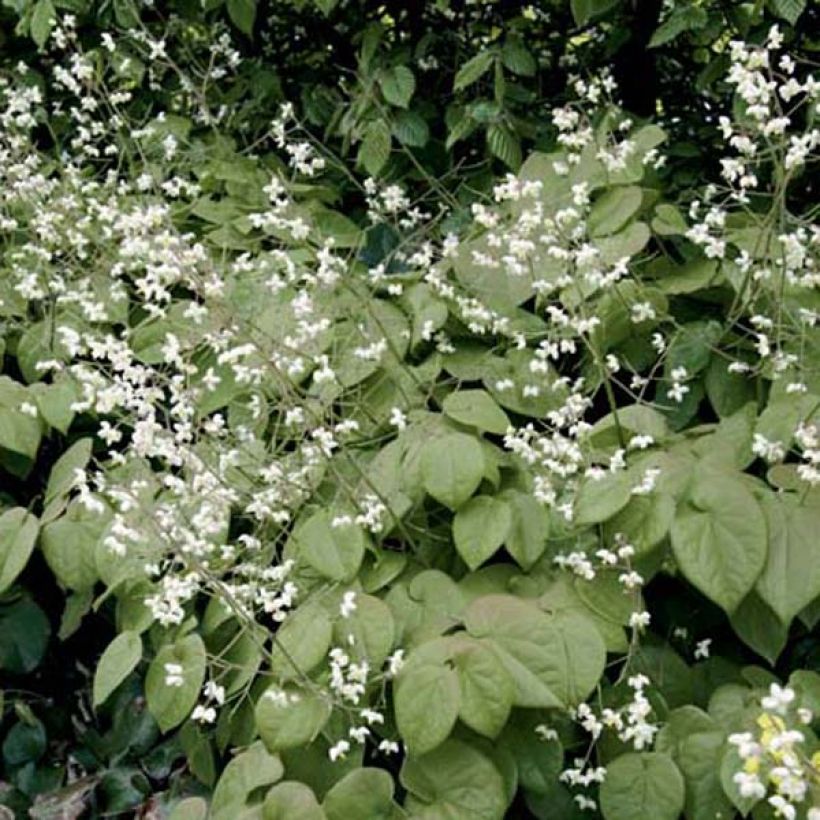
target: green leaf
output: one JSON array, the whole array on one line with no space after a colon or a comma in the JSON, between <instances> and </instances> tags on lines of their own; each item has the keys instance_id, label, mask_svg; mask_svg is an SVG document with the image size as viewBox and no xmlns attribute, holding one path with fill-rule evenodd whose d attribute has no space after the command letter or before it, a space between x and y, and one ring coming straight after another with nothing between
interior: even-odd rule
<instances>
[{"instance_id":1,"label":"green leaf","mask_svg":"<svg viewBox=\"0 0 820 820\"><path fill-rule=\"evenodd\" d=\"M0 606L0 669L19 675L31 672L39 665L46 651L51 630L50 624L43 610L28 598L22 598L7 606Z\"/></svg>"},{"instance_id":2,"label":"green leaf","mask_svg":"<svg viewBox=\"0 0 820 820\"><path fill-rule=\"evenodd\" d=\"M546 550L549 527L549 517L543 505L530 494L512 490L501 493L510 508L511 522L507 533L505 547L522 569L529 570Z\"/></svg>"},{"instance_id":3,"label":"green leaf","mask_svg":"<svg viewBox=\"0 0 820 820\"><path fill-rule=\"evenodd\" d=\"M686 31L698 31L707 25L709 18L706 9L693 5L685 5L674 9L670 15L654 32L648 44L648 48L656 48L672 41Z\"/></svg>"},{"instance_id":4,"label":"green leaf","mask_svg":"<svg viewBox=\"0 0 820 820\"><path fill-rule=\"evenodd\" d=\"M685 813L687 820L712 820L719 817L730 817L732 813L732 805L723 790L720 780L720 766L725 740L725 736L722 730L692 733L682 741L677 762L684 778L686 790L685 803Z\"/></svg>"},{"instance_id":5,"label":"green leaf","mask_svg":"<svg viewBox=\"0 0 820 820\"><path fill-rule=\"evenodd\" d=\"M56 21L56 11L51 0L37 0L33 7L30 27L31 37L39 48L43 48L47 41Z\"/></svg>"},{"instance_id":6,"label":"green leaf","mask_svg":"<svg viewBox=\"0 0 820 820\"><path fill-rule=\"evenodd\" d=\"M676 206L669 203L659 203L654 210L654 215L651 221L651 227L654 232L663 236L673 236L685 234L689 227L686 220L680 211ZM712 270L717 266L712 264Z\"/></svg>"},{"instance_id":7,"label":"green leaf","mask_svg":"<svg viewBox=\"0 0 820 820\"><path fill-rule=\"evenodd\" d=\"M268 753L261 742L256 742L228 763L215 788L211 802L209 820L235 820L243 815L249 796L259 788L273 784L280 780L285 770L279 757Z\"/></svg>"},{"instance_id":8,"label":"green leaf","mask_svg":"<svg viewBox=\"0 0 820 820\"><path fill-rule=\"evenodd\" d=\"M589 478L584 481L576 497L574 519L575 523L581 526L603 522L615 515L630 501L634 479L628 471L621 471L606 474L600 478Z\"/></svg>"},{"instance_id":9,"label":"green leaf","mask_svg":"<svg viewBox=\"0 0 820 820\"><path fill-rule=\"evenodd\" d=\"M570 6L574 20L578 26L584 26L588 23L595 17L604 13L614 6L618 5L621 0L570 0Z\"/></svg>"},{"instance_id":10,"label":"green leaf","mask_svg":"<svg viewBox=\"0 0 820 820\"><path fill-rule=\"evenodd\" d=\"M484 456L480 443L472 436L461 433L454 433L431 439L424 444L420 454L422 479L424 487L428 494L447 507L454 510L470 498L481 482L484 474Z\"/></svg>"},{"instance_id":11,"label":"green leaf","mask_svg":"<svg viewBox=\"0 0 820 820\"><path fill-rule=\"evenodd\" d=\"M411 69L404 65L398 65L382 73L379 78L379 83L385 100L396 107L407 108L415 90L416 86L415 77Z\"/></svg>"},{"instance_id":12,"label":"green leaf","mask_svg":"<svg viewBox=\"0 0 820 820\"><path fill-rule=\"evenodd\" d=\"M558 738L546 740L535 728L543 722L541 714L527 710L517 710L512 716L498 741L501 747L509 750L516 762L520 786L527 791L546 795L554 788L563 765L563 750Z\"/></svg>"},{"instance_id":13,"label":"green leaf","mask_svg":"<svg viewBox=\"0 0 820 820\"><path fill-rule=\"evenodd\" d=\"M615 233L625 226L641 207L642 199L642 190L636 186L618 186L606 190L594 203L590 211L587 221L588 230L591 237L598 237L607 236Z\"/></svg>"},{"instance_id":14,"label":"green leaf","mask_svg":"<svg viewBox=\"0 0 820 820\"><path fill-rule=\"evenodd\" d=\"M767 546L766 520L757 501L742 481L729 475L701 473L696 478L688 496L678 508L671 530L671 541L676 560L684 576L705 595L731 614L754 585L766 562Z\"/></svg>"},{"instance_id":15,"label":"green leaf","mask_svg":"<svg viewBox=\"0 0 820 820\"><path fill-rule=\"evenodd\" d=\"M311 788L301 782L293 781L285 781L277 784L267 793L263 808L263 820L325 820L326 816L316 798Z\"/></svg>"},{"instance_id":16,"label":"green leaf","mask_svg":"<svg viewBox=\"0 0 820 820\"><path fill-rule=\"evenodd\" d=\"M333 580L341 581L353 578L359 569L364 555L366 543L365 535L360 527L354 524L332 527L333 511L323 510L313 514L304 524L299 526L293 536L300 554L313 568L324 576Z\"/></svg>"},{"instance_id":17,"label":"green leaf","mask_svg":"<svg viewBox=\"0 0 820 820\"><path fill-rule=\"evenodd\" d=\"M445 415L463 424L475 427L480 430L504 436L511 424L507 415L486 391L478 389L469 389L451 393L443 400L442 407Z\"/></svg>"},{"instance_id":18,"label":"green leaf","mask_svg":"<svg viewBox=\"0 0 820 820\"><path fill-rule=\"evenodd\" d=\"M50 384L37 383L31 386L41 416L49 426L66 435L75 416L75 412L72 408L72 404L78 400L78 395L75 387L71 382L64 380Z\"/></svg>"},{"instance_id":19,"label":"green leaf","mask_svg":"<svg viewBox=\"0 0 820 820\"><path fill-rule=\"evenodd\" d=\"M346 646L348 654L359 661L367 660L371 668L380 668L393 647L396 631L393 616L387 604L379 598L359 593L356 598L356 609L347 617L338 619L335 626L337 644Z\"/></svg>"},{"instance_id":20,"label":"green leaf","mask_svg":"<svg viewBox=\"0 0 820 820\"><path fill-rule=\"evenodd\" d=\"M584 699L597 684L604 669L606 650L601 636L588 620L576 614L564 613L548 616L531 603L506 595L486 595L473 601L464 614L465 626L471 635L480 639L487 639L516 685L515 705L529 707L550 707L575 705Z\"/></svg>"},{"instance_id":21,"label":"green leaf","mask_svg":"<svg viewBox=\"0 0 820 820\"><path fill-rule=\"evenodd\" d=\"M56 499L67 495L75 484L77 470L84 470L91 457L93 442L91 438L83 438L75 442L55 463L50 473L45 493L45 505L49 504Z\"/></svg>"},{"instance_id":22,"label":"green leaf","mask_svg":"<svg viewBox=\"0 0 820 820\"><path fill-rule=\"evenodd\" d=\"M317 736L329 719L331 711L330 703L320 695L290 687L282 688L273 685L260 697L255 709L255 724L267 749L272 752L301 746L309 743Z\"/></svg>"},{"instance_id":23,"label":"green leaf","mask_svg":"<svg viewBox=\"0 0 820 820\"><path fill-rule=\"evenodd\" d=\"M21 720L14 724L8 732L2 744L2 755L6 766L15 767L29 763L33 763L40 759L46 750L47 742L47 737L44 725L38 720L34 719L27 722Z\"/></svg>"},{"instance_id":24,"label":"green leaf","mask_svg":"<svg viewBox=\"0 0 820 820\"><path fill-rule=\"evenodd\" d=\"M453 520L453 536L457 551L471 570L475 570L498 550L507 537L511 524L511 512L508 504L502 499L481 495L470 499L459 508Z\"/></svg>"},{"instance_id":25,"label":"green leaf","mask_svg":"<svg viewBox=\"0 0 820 820\"><path fill-rule=\"evenodd\" d=\"M723 750L719 773L721 783L724 793L730 800L733 806L746 818L753 806L759 802L758 798L741 796L738 785L734 780L734 774L744 769L744 760L739 756L737 747L727 743Z\"/></svg>"},{"instance_id":26,"label":"green leaf","mask_svg":"<svg viewBox=\"0 0 820 820\"><path fill-rule=\"evenodd\" d=\"M65 641L79 629L83 619L91 610L94 599L93 591L89 589L68 594L66 597L58 632L58 637L61 641Z\"/></svg>"},{"instance_id":27,"label":"green leaf","mask_svg":"<svg viewBox=\"0 0 820 820\"><path fill-rule=\"evenodd\" d=\"M229 17L235 26L246 35L251 36L252 34L257 11L257 4L256 0L227 0L226 4Z\"/></svg>"},{"instance_id":28,"label":"green leaf","mask_svg":"<svg viewBox=\"0 0 820 820\"><path fill-rule=\"evenodd\" d=\"M483 76L491 67L495 59L495 52L487 50L476 55L461 66L455 76L453 90L458 91L462 90L475 82Z\"/></svg>"},{"instance_id":29,"label":"green leaf","mask_svg":"<svg viewBox=\"0 0 820 820\"><path fill-rule=\"evenodd\" d=\"M331 644L333 628L325 611L318 603L307 603L299 607L289 615L276 633L271 653L271 668L281 680L293 679L311 671L325 659Z\"/></svg>"},{"instance_id":30,"label":"green leaf","mask_svg":"<svg viewBox=\"0 0 820 820\"><path fill-rule=\"evenodd\" d=\"M424 756L409 755L404 761L400 774L401 783L409 793L406 807L411 816L420 820L497 820L503 817L507 806L504 781L501 774L489 758L467 743L459 740L450 739Z\"/></svg>"},{"instance_id":31,"label":"green leaf","mask_svg":"<svg viewBox=\"0 0 820 820\"><path fill-rule=\"evenodd\" d=\"M638 554L648 553L665 538L671 526L675 512L675 502L670 494L656 492L648 496L633 496L626 505L613 517L605 522L604 531L608 538L614 538L616 533L622 533L630 544L634 546Z\"/></svg>"},{"instance_id":32,"label":"green leaf","mask_svg":"<svg viewBox=\"0 0 820 820\"><path fill-rule=\"evenodd\" d=\"M666 359L665 372L670 374L674 369L682 367L686 369L688 379L707 367L711 359L713 351L723 334L723 326L715 320L689 322L682 326L670 343Z\"/></svg>"},{"instance_id":33,"label":"green leaf","mask_svg":"<svg viewBox=\"0 0 820 820\"><path fill-rule=\"evenodd\" d=\"M191 634L172 643L162 646L150 665L146 676L145 689L148 708L164 733L176 727L186 719L196 704L205 679L206 669L206 649L199 634ZM166 679L172 676L182 680L169 683ZM166 669L166 665L170 665L171 669ZM182 667L180 671L175 667Z\"/></svg>"},{"instance_id":34,"label":"green leaf","mask_svg":"<svg viewBox=\"0 0 820 820\"><path fill-rule=\"evenodd\" d=\"M461 692L459 712L460 719L475 732L494 739L502 730L508 719L515 695L515 687L511 677L493 650L477 641L459 640L454 657Z\"/></svg>"},{"instance_id":35,"label":"green leaf","mask_svg":"<svg viewBox=\"0 0 820 820\"><path fill-rule=\"evenodd\" d=\"M24 508L18 507L7 511L0 515L0 595L8 589L26 565L35 545L39 529L39 522L36 516L27 512Z\"/></svg>"},{"instance_id":36,"label":"green leaf","mask_svg":"<svg viewBox=\"0 0 820 820\"><path fill-rule=\"evenodd\" d=\"M377 176L390 158L391 146L391 135L389 126L383 120L377 119L368 123L358 153L358 161L371 176Z\"/></svg>"},{"instance_id":37,"label":"green leaf","mask_svg":"<svg viewBox=\"0 0 820 820\"><path fill-rule=\"evenodd\" d=\"M349 820L353 818L367 818L367 820L390 820L393 816L393 794L394 786L392 778L389 773L382 769L366 767L350 772L330 789L322 804L327 820Z\"/></svg>"},{"instance_id":38,"label":"green leaf","mask_svg":"<svg viewBox=\"0 0 820 820\"><path fill-rule=\"evenodd\" d=\"M747 645L773 665L785 647L788 639L788 626L781 622L775 613L756 591L752 590L743 600L733 613L730 620L733 630Z\"/></svg>"},{"instance_id":39,"label":"green leaf","mask_svg":"<svg viewBox=\"0 0 820 820\"><path fill-rule=\"evenodd\" d=\"M767 5L772 13L785 20L791 25L795 25L798 19L805 10L807 5L806 0L767 0Z\"/></svg>"},{"instance_id":40,"label":"green leaf","mask_svg":"<svg viewBox=\"0 0 820 820\"><path fill-rule=\"evenodd\" d=\"M705 375L705 385L707 397L717 413L722 418L730 416L737 412L748 403L755 400L755 380L743 373L729 373L727 359L718 355L713 355Z\"/></svg>"},{"instance_id":41,"label":"green leaf","mask_svg":"<svg viewBox=\"0 0 820 820\"><path fill-rule=\"evenodd\" d=\"M169 815L168 820L206 820L208 815L208 805L204 798L198 797L189 797L179 802L174 806Z\"/></svg>"},{"instance_id":42,"label":"green leaf","mask_svg":"<svg viewBox=\"0 0 820 820\"><path fill-rule=\"evenodd\" d=\"M605 820L677 820L684 807L684 781L682 775L669 756L661 753L625 753L608 764L606 778L600 789L601 810Z\"/></svg>"},{"instance_id":43,"label":"green leaf","mask_svg":"<svg viewBox=\"0 0 820 820\"><path fill-rule=\"evenodd\" d=\"M140 636L136 632L125 631L118 635L107 647L100 658L95 672L93 684L93 705L97 707L104 703L113 692L125 679L138 664L142 656L142 642Z\"/></svg>"},{"instance_id":44,"label":"green leaf","mask_svg":"<svg viewBox=\"0 0 820 820\"><path fill-rule=\"evenodd\" d=\"M19 411L5 407L0 407L0 447L22 456L31 461L35 460L42 436L40 424L37 420Z\"/></svg>"},{"instance_id":45,"label":"green leaf","mask_svg":"<svg viewBox=\"0 0 820 820\"><path fill-rule=\"evenodd\" d=\"M65 515L43 527L41 535L41 548L48 564L60 583L69 589L80 590L91 588L98 579L95 555L97 544L110 519L107 514L87 510L77 502L73 502Z\"/></svg>"},{"instance_id":46,"label":"green leaf","mask_svg":"<svg viewBox=\"0 0 820 820\"><path fill-rule=\"evenodd\" d=\"M424 147L429 140L430 133L427 121L419 114L414 111L400 111L392 120L392 134L401 144L411 147Z\"/></svg>"},{"instance_id":47,"label":"green leaf","mask_svg":"<svg viewBox=\"0 0 820 820\"><path fill-rule=\"evenodd\" d=\"M502 62L507 69L515 74L522 76L532 76L536 73L537 67L536 60L519 37L509 36L506 40L502 49L501 54Z\"/></svg>"},{"instance_id":48,"label":"green leaf","mask_svg":"<svg viewBox=\"0 0 820 820\"><path fill-rule=\"evenodd\" d=\"M491 123L487 130L487 144L489 151L511 169L516 172L522 163L521 147L519 138L506 126L496 123Z\"/></svg>"},{"instance_id":49,"label":"green leaf","mask_svg":"<svg viewBox=\"0 0 820 820\"><path fill-rule=\"evenodd\" d=\"M447 665L440 664L418 663L407 665L397 677L394 689L394 708L397 728L407 747L408 753L416 755L426 753L440 745L449 735L458 717L460 705L460 685L457 673Z\"/></svg>"},{"instance_id":50,"label":"green leaf","mask_svg":"<svg viewBox=\"0 0 820 820\"><path fill-rule=\"evenodd\" d=\"M766 494L763 498L762 508L766 517L768 537L768 548L765 566L756 584L757 592L773 611L784 625L788 625L797 614L820 595L820 542L817 536L820 529L820 506L785 494Z\"/></svg>"}]
</instances>

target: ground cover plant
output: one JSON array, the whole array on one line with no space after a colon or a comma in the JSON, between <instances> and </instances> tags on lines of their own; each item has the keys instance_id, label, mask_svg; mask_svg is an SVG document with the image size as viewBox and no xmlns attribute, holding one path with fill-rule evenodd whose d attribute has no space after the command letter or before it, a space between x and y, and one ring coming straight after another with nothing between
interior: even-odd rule
<instances>
[{"instance_id":1,"label":"ground cover plant","mask_svg":"<svg viewBox=\"0 0 820 820\"><path fill-rule=\"evenodd\" d=\"M137 3L126 0L8 0L0 19L0 817L310 820L603 817L607 820L820 819L820 313L816 170L820 147L817 6L808 1L634 3L618 0L389 3L349 0Z\"/></svg>"}]
</instances>

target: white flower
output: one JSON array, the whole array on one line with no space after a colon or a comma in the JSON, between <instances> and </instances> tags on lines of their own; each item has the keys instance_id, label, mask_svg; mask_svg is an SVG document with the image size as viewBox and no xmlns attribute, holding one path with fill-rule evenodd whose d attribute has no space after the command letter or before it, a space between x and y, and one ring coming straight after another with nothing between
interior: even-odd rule
<instances>
[{"instance_id":1,"label":"white flower","mask_svg":"<svg viewBox=\"0 0 820 820\"><path fill-rule=\"evenodd\" d=\"M340 614L342 618L348 618L357 609L356 594L354 591L348 591L343 594L343 599L340 605Z\"/></svg>"},{"instance_id":2,"label":"white flower","mask_svg":"<svg viewBox=\"0 0 820 820\"><path fill-rule=\"evenodd\" d=\"M794 690L787 687L782 687L776 683L772 683L769 690L769 694L761 699L761 705L765 711L772 711L782 715L786 714L790 705L794 700L796 696Z\"/></svg>"}]
</instances>

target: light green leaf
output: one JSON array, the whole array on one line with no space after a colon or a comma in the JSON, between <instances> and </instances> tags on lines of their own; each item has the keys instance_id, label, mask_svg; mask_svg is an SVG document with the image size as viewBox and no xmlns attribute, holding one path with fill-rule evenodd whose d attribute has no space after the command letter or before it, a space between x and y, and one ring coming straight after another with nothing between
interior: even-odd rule
<instances>
[{"instance_id":1,"label":"light green leaf","mask_svg":"<svg viewBox=\"0 0 820 820\"><path fill-rule=\"evenodd\" d=\"M335 626L337 644L347 647L348 654L360 661L366 660L372 669L381 667L393 647L395 635L395 626L393 617L388 605L378 598L360 593L356 597L356 609L347 617L338 619Z\"/></svg>"},{"instance_id":2,"label":"light green leaf","mask_svg":"<svg viewBox=\"0 0 820 820\"><path fill-rule=\"evenodd\" d=\"M788 625L798 613L820 595L820 541L817 536L820 529L820 506L783 494L766 494L763 498L762 508L766 518L768 537L768 550L764 569L757 581L756 588L759 595L770 607L784 625Z\"/></svg>"},{"instance_id":3,"label":"light green leaf","mask_svg":"<svg viewBox=\"0 0 820 820\"><path fill-rule=\"evenodd\" d=\"M428 494L450 509L455 509L469 499L480 484L484 474L484 456L480 443L472 436L461 433L454 433L431 439L425 443L421 451L421 470L424 487Z\"/></svg>"},{"instance_id":4,"label":"light green leaf","mask_svg":"<svg viewBox=\"0 0 820 820\"><path fill-rule=\"evenodd\" d=\"M23 456L32 461L36 458L42 435L40 422L18 410L0 406L0 447Z\"/></svg>"},{"instance_id":5,"label":"light green leaf","mask_svg":"<svg viewBox=\"0 0 820 820\"><path fill-rule=\"evenodd\" d=\"M38 0L33 6L30 27L31 37L39 48L43 48L47 41L56 21L56 11L51 0Z\"/></svg>"},{"instance_id":6,"label":"light green leaf","mask_svg":"<svg viewBox=\"0 0 820 820\"><path fill-rule=\"evenodd\" d=\"M402 108L407 108L415 90L416 86L415 77L411 69L404 65L398 65L382 73L379 78L379 82L382 92L386 101L395 106Z\"/></svg>"},{"instance_id":7,"label":"light green leaf","mask_svg":"<svg viewBox=\"0 0 820 820\"><path fill-rule=\"evenodd\" d=\"M470 569L474 570L492 556L504 542L510 529L512 519L509 505L501 499L482 495L470 499L459 508L453 520L453 535L456 549Z\"/></svg>"},{"instance_id":8,"label":"light green leaf","mask_svg":"<svg viewBox=\"0 0 820 820\"><path fill-rule=\"evenodd\" d=\"M600 805L605 820L677 820L684 807L684 779L670 757L661 753L625 753L608 764L606 778L600 789Z\"/></svg>"},{"instance_id":9,"label":"light green leaf","mask_svg":"<svg viewBox=\"0 0 820 820\"><path fill-rule=\"evenodd\" d=\"M189 797L175 804L167 820L206 820L208 813L208 805L204 798L198 797Z\"/></svg>"},{"instance_id":10,"label":"light green leaf","mask_svg":"<svg viewBox=\"0 0 820 820\"><path fill-rule=\"evenodd\" d=\"M38 518L21 507L16 507L3 513L0 517L0 594L6 591L25 567L36 543L39 527Z\"/></svg>"},{"instance_id":11,"label":"light green leaf","mask_svg":"<svg viewBox=\"0 0 820 820\"><path fill-rule=\"evenodd\" d=\"M278 756L268 753L262 743L257 741L227 764L214 790L209 816L209 820L237 820L243 813L250 795L259 788L275 783L283 776L284 768Z\"/></svg>"},{"instance_id":12,"label":"light green leaf","mask_svg":"<svg viewBox=\"0 0 820 820\"><path fill-rule=\"evenodd\" d=\"M255 709L255 724L267 749L272 752L298 747L309 743L317 736L329 719L331 711L331 706L328 700L318 694L289 687L282 688L273 685L260 697Z\"/></svg>"},{"instance_id":13,"label":"light green leaf","mask_svg":"<svg viewBox=\"0 0 820 820\"><path fill-rule=\"evenodd\" d=\"M605 522L604 531L611 540L618 533L622 533L639 554L650 552L668 533L674 518L675 510L674 498L665 493L655 492L650 495L633 496L626 505L613 517Z\"/></svg>"},{"instance_id":14,"label":"light green leaf","mask_svg":"<svg viewBox=\"0 0 820 820\"><path fill-rule=\"evenodd\" d=\"M49 426L58 430L65 435L69 428L75 416L75 412L72 408L72 404L78 400L77 390L71 382L64 380L49 384L37 383L31 386L41 416Z\"/></svg>"},{"instance_id":15,"label":"light green leaf","mask_svg":"<svg viewBox=\"0 0 820 820\"><path fill-rule=\"evenodd\" d=\"M172 643L162 646L150 665L146 676L145 689L148 708L164 733L176 727L186 719L196 704L205 679L206 669L206 649L199 634L191 634ZM169 675L176 679L171 683L166 682ZM171 665L170 670L165 667Z\"/></svg>"},{"instance_id":16,"label":"light green leaf","mask_svg":"<svg viewBox=\"0 0 820 820\"><path fill-rule=\"evenodd\" d=\"M93 684L93 705L97 707L104 703L113 692L137 666L142 656L142 642L140 636L136 632L125 631L118 635L106 648L99 661L95 672Z\"/></svg>"},{"instance_id":17,"label":"light green leaf","mask_svg":"<svg viewBox=\"0 0 820 820\"><path fill-rule=\"evenodd\" d=\"M330 789L322 804L327 820L350 820L355 817L370 820L390 820L393 816L393 794L394 786L392 778L388 772L382 769L365 767L350 772Z\"/></svg>"},{"instance_id":18,"label":"light green leaf","mask_svg":"<svg viewBox=\"0 0 820 820\"><path fill-rule=\"evenodd\" d=\"M651 227L654 232L663 236L668 236L681 235L685 234L689 226L684 217L676 206L669 203L660 203L655 208L653 217L651 221ZM712 265L713 270L717 265Z\"/></svg>"},{"instance_id":19,"label":"light green leaf","mask_svg":"<svg viewBox=\"0 0 820 820\"><path fill-rule=\"evenodd\" d=\"M358 161L371 176L377 176L389 159L391 150L391 134L389 126L382 120L373 120L367 126L358 153Z\"/></svg>"},{"instance_id":20,"label":"light green leaf","mask_svg":"<svg viewBox=\"0 0 820 820\"><path fill-rule=\"evenodd\" d=\"M325 611L319 604L309 602L299 607L289 615L276 633L271 653L271 668L281 680L293 679L311 671L324 660L331 645L333 628Z\"/></svg>"},{"instance_id":21,"label":"light green leaf","mask_svg":"<svg viewBox=\"0 0 820 820\"><path fill-rule=\"evenodd\" d=\"M564 612L549 616L540 611L534 604L508 595L486 595L473 601L464 613L464 621L469 634L480 639L487 639L517 686L515 705L544 708L575 705L585 698L597 684L604 669L606 650L603 640L593 625L582 616Z\"/></svg>"},{"instance_id":22,"label":"light green leaf","mask_svg":"<svg viewBox=\"0 0 820 820\"><path fill-rule=\"evenodd\" d=\"M574 521L581 526L603 522L615 515L629 502L633 485L635 481L631 473L623 470L613 473L608 473L600 478L589 478L584 481L576 497Z\"/></svg>"},{"instance_id":23,"label":"light green leaf","mask_svg":"<svg viewBox=\"0 0 820 820\"><path fill-rule=\"evenodd\" d=\"M489 49L476 55L461 66L456 74L454 81L454 91L458 91L463 89L474 83L489 70L495 59L495 53Z\"/></svg>"},{"instance_id":24,"label":"light green leaf","mask_svg":"<svg viewBox=\"0 0 820 820\"><path fill-rule=\"evenodd\" d=\"M310 787L298 781L285 781L277 784L267 793L263 808L263 820L325 820L326 816Z\"/></svg>"},{"instance_id":25,"label":"light green leaf","mask_svg":"<svg viewBox=\"0 0 820 820\"><path fill-rule=\"evenodd\" d=\"M409 793L406 809L415 820L500 820L504 815L507 805L504 781L501 774L488 757L466 742L450 739L434 750L423 756L408 756L401 767L400 780Z\"/></svg>"},{"instance_id":26,"label":"light green leaf","mask_svg":"<svg viewBox=\"0 0 820 820\"><path fill-rule=\"evenodd\" d=\"M588 229L590 236L597 237L607 236L615 233L625 226L628 221L639 211L642 201L642 193L640 188L636 186L618 186L606 190L594 203L590 211L587 221Z\"/></svg>"},{"instance_id":27,"label":"light green leaf","mask_svg":"<svg viewBox=\"0 0 820 820\"><path fill-rule=\"evenodd\" d=\"M332 527L333 511L323 510L313 514L304 524L298 527L293 536L300 554L312 567L324 576L333 580L341 581L353 578L360 567L364 554L366 543L365 535L359 526L354 524Z\"/></svg>"},{"instance_id":28,"label":"light green leaf","mask_svg":"<svg viewBox=\"0 0 820 820\"><path fill-rule=\"evenodd\" d=\"M451 393L443 400L442 407L445 414L451 418L463 424L475 427L480 430L504 436L511 424L507 415L486 391L478 389L469 389Z\"/></svg>"},{"instance_id":29,"label":"light green leaf","mask_svg":"<svg viewBox=\"0 0 820 820\"><path fill-rule=\"evenodd\" d=\"M699 472L687 497L679 507L671 528L671 542L678 565L686 578L705 595L731 614L754 585L766 562L767 546L766 521L759 504L743 482L729 475Z\"/></svg>"},{"instance_id":30,"label":"light green leaf","mask_svg":"<svg viewBox=\"0 0 820 820\"><path fill-rule=\"evenodd\" d=\"M407 747L409 753L415 755L426 753L440 745L449 735L458 717L460 706L460 687L458 675L452 668L444 664L418 663L408 665L397 677L394 689L394 705L397 728Z\"/></svg>"},{"instance_id":31,"label":"light green leaf","mask_svg":"<svg viewBox=\"0 0 820 820\"><path fill-rule=\"evenodd\" d=\"M549 518L543 505L530 494L511 490L503 492L502 496L510 508L511 520L505 543L506 548L522 569L529 570L541 556L546 548L549 529Z\"/></svg>"},{"instance_id":32,"label":"light green leaf","mask_svg":"<svg viewBox=\"0 0 820 820\"><path fill-rule=\"evenodd\" d=\"M495 738L503 728L508 719L515 695L515 687L511 677L493 650L479 641L458 640L454 656L455 667L458 673L461 694L459 716L462 721L476 732L490 738Z\"/></svg>"},{"instance_id":33,"label":"light green leaf","mask_svg":"<svg viewBox=\"0 0 820 820\"><path fill-rule=\"evenodd\" d=\"M91 457L93 443L91 438L84 438L77 441L55 462L50 473L45 493L45 505L49 504L56 499L64 496L70 492L76 480L76 470L84 470Z\"/></svg>"}]
</instances>

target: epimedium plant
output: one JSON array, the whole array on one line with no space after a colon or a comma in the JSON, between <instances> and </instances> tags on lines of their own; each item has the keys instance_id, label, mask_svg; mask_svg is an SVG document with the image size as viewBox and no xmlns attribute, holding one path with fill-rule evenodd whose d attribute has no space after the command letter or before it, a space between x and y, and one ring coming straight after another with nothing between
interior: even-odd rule
<instances>
[{"instance_id":1,"label":"epimedium plant","mask_svg":"<svg viewBox=\"0 0 820 820\"><path fill-rule=\"evenodd\" d=\"M484 194L441 183L419 161L411 186L400 178L421 125L408 116L417 80L372 28L359 47L358 89L343 116L341 158L288 103L243 148L225 95L242 62L229 38L165 40L135 18L120 39L83 37L70 13L47 16L45 71L17 65L1 84L3 374L0 380L0 464L9 481L0 518L0 667L14 684L39 669L52 628L30 579L48 574L66 594L59 637L69 640L108 622L111 641L89 649L90 685L78 688L75 751L64 766L46 766L48 709L23 686L6 686L10 715L3 745L7 802L44 817L65 810L123 811L140 804L176 818L469 818L602 816L607 820L748 815L816 818L820 794L817 727L818 516L817 229L803 192L820 140L815 124L820 86L790 55L776 24L754 41L725 43L727 94L714 125L725 145L718 175L684 196L665 174L667 130L625 113L609 73L573 76L548 115L550 144L524 157L520 143L485 135L492 154L511 168ZM525 41L514 33L479 51L454 74L454 92L535 72ZM176 110L156 110L135 89L145 77L155 89L181 88ZM573 3L571 11L584 26L608 9ZM241 30L249 6L229 2L227 12Z\"/></svg>"}]
</instances>

